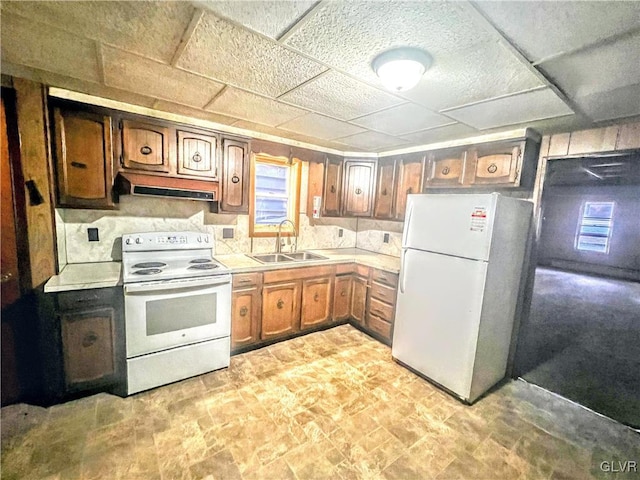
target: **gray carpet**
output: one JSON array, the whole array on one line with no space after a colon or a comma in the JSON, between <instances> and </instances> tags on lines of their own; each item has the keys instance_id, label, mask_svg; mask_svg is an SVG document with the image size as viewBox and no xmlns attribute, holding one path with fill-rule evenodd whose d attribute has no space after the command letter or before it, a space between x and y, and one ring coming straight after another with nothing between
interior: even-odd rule
<instances>
[{"instance_id":1,"label":"gray carpet","mask_svg":"<svg viewBox=\"0 0 640 480\"><path fill-rule=\"evenodd\" d=\"M522 326L520 343L516 357L516 370L525 380L543 387L635 428L640 428L640 283L603 278L538 267L536 271L535 285L530 318Z\"/></svg>"}]
</instances>

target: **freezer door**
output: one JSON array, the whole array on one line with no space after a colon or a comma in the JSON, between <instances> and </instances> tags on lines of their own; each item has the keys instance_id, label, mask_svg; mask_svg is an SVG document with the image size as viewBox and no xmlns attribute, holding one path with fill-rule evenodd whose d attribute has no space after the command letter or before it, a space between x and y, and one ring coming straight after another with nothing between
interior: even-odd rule
<instances>
[{"instance_id":1,"label":"freezer door","mask_svg":"<svg viewBox=\"0 0 640 480\"><path fill-rule=\"evenodd\" d=\"M402 247L447 254L472 259L487 260L489 256L492 229L498 194L423 194L408 196L407 210Z\"/></svg>"},{"instance_id":2,"label":"freezer door","mask_svg":"<svg viewBox=\"0 0 640 480\"><path fill-rule=\"evenodd\" d=\"M403 251L402 266L398 291L392 351L393 357L465 399L469 399L482 305L482 296L487 268L486 262L418 251L409 249Z\"/></svg>"}]
</instances>

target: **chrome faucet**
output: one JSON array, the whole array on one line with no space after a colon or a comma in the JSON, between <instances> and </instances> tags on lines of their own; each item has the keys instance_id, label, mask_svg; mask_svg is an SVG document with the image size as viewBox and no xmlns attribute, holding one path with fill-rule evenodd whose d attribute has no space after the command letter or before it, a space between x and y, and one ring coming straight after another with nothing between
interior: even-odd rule
<instances>
[{"instance_id":1,"label":"chrome faucet","mask_svg":"<svg viewBox=\"0 0 640 480\"><path fill-rule=\"evenodd\" d=\"M294 242L292 246L292 252L295 252L297 249L298 234L294 223L290 219L286 219L279 223L278 228L277 236L276 253L282 253L281 232L282 227L285 223L289 223L292 227L294 236Z\"/></svg>"}]
</instances>

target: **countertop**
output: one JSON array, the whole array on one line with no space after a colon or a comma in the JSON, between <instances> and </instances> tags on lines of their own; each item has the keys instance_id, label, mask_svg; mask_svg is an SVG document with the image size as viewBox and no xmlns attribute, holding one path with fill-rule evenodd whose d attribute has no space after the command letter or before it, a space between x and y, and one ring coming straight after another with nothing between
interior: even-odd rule
<instances>
[{"instance_id":1,"label":"countertop","mask_svg":"<svg viewBox=\"0 0 640 480\"><path fill-rule=\"evenodd\" d=\"M355 248L343 248L339 249L328 249L306 250L327 257L327 260L319 260L299 262L269 263L265 264L251 258L244 254L216 255L215 259L231 269L232 273L244 273L258 271L293 268L307 266L353 262L376 268L393 273L399 273L400 267L400 258Z\"/></svg>"},{"instance_id":2,"label":"countertop","mask_svg":"<svg viewBox=\"0 0 640 480\"><path fill-rule=\"evenodd\" d=\"M232 273L241 273L318 265L354 262L393 273L398 273L400 268L400 258L372 252L355 248L347 248L345 249L330 249L308 250L328 258L324 260L264 264L257 261L244 254L217 255L213 257L230 269ZM45 293L118 286L122 284L121 267L121 262L98 262L94 263L69 264L64 267L61 273L50 278L45 285L44 289Z\"/></svg>"},{"instance_id":3,"label":"countertop","mask_svg":"<svg viewBox=\"0 0 640 480\"><path fill-rule=\"evenodd\" d=\"M60 273L50 278L45 285L44 289L45 293L96 288L112 287L122 284L121 273L121 262L96 262L94 263L70 264L66 265Z\"/></svg>"}]
</instances>

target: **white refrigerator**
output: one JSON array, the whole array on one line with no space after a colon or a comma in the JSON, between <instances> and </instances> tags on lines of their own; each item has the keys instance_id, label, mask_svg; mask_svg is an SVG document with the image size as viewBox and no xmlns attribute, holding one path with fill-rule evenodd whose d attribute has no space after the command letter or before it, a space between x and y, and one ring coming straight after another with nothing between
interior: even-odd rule
<instances>
[{"instance_id":1,"label":"white refrigerator","mask_svg":"<svg viewBox=\"0 0 640 480\"><path fill-rule=\"evenodd\" d=\"M392 347L392 355L395 360L443 387L470 404L503 378L505 374L532 212L532 202L491 193L487 194L437 194L409 195L403 234L401 264Z\"/></svg>"}]
</instances>

